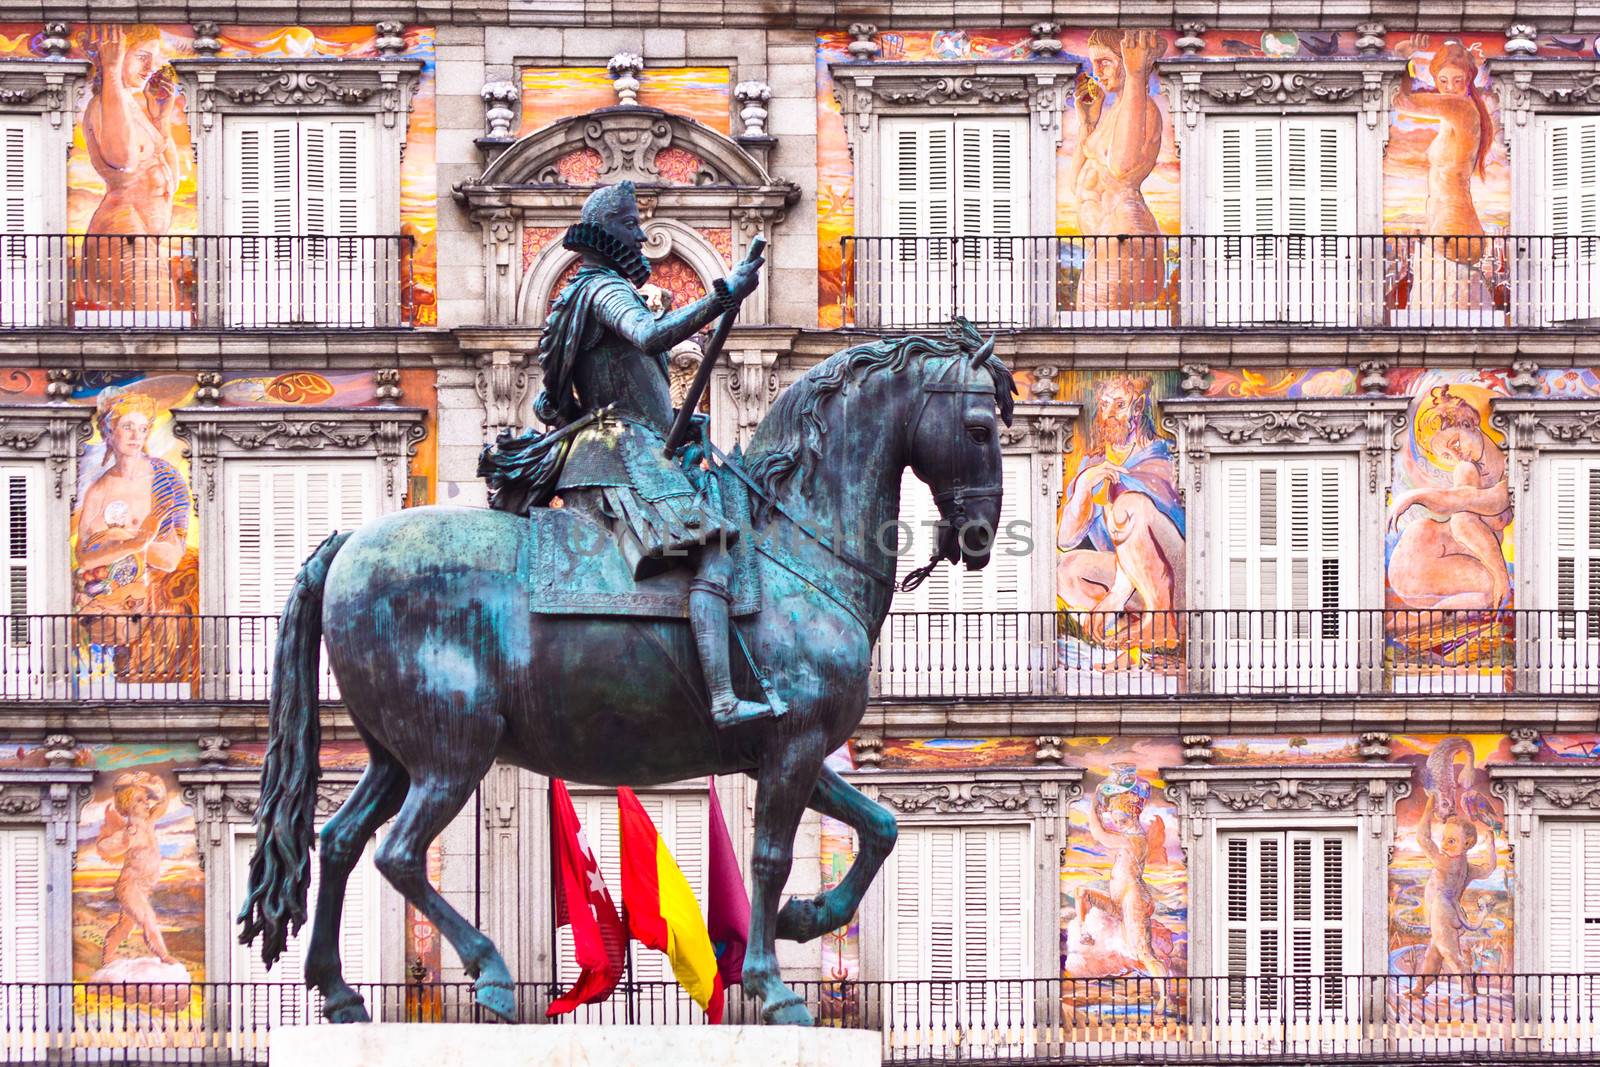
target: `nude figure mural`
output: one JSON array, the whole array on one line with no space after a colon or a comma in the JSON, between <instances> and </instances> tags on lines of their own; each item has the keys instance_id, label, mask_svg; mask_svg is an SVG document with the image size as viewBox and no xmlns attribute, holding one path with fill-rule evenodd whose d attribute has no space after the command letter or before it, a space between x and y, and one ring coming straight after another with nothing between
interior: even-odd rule
<instances>
[{"instance_id":1,"label":"nude figure mural","mask_svg":"<svg viewBox=\"0 0 1600 1067\"><path fill-rule=\"evenodd\" d=\"M1151 784L1140 777L1133 763L1116 763L1097 789L1085 809L1089 834L1111 859L1112 867L1104 889L1080 888L1076 893L1077 949L1081 961L1094 960L1094 966L1109 973L1133 973L1149 977L1165 977L1172 973L1172 933L1156 920L1156 897L1145 876L1147 867L1166 864L1166 824L1158 815L1147 821L1143 818L1151 793ZM1105 916L1100 928L1113 930L1120 936L1120 945L1099 945L1100 938L1094 933L1096 912Z\"/></svg>"},{"instance_id":2,"label":"nude figure mural","mask_svg":"<svg viewBox=\"0 0 1600 1067\"><path fill-rule=\"evenodd\" d=\"M1147 647L1177 640L1176 620L1169 614L1180 605L1184 583L1184 513L1178 492L1170 441L1156 437L1148 378L1114 374L1095 384L1093 416L1086 453L1066 492L1058 526L1058 594L1069 610L1089 613L1086 627L1094 641Z\"/></svg>"},{"instance_id":3,"label":"nude figure mural","mask_svg":"<svg viewBox=\"0 0 1600 1067\"><path fill-rule=\"evenodd\" d=\"M163 964L176 963L167 946L150 897L161 874L161 853L155 825L166 809L169 798L166 787L158 775L143 771L130 771L117 776L96 847L101 856L111 862L121 861L121 869L112 892L119 908L118 918L107 934L102 951L101 966L110 965L127 936L136 930L142 935L149 952Z\"/></svg>"},{"instance_id":4,"label":"nude figure mural","mask_svg":"<svg viewBox=\"0 0 1600 1067\"><path fill-rule=\"evenodd\" d=\"M1463 386L1435 385L1417 401L1413 417L1414 449L1429 466L1422 474L1435 482L1397 494L1388 513L1390 528L1400 530L1387 565L1391 593L1406 606L1419 609L1494 610L1506 605L1512 582L1500 539L1512 520L1506 460L1503 450L1484 429L1482 412L1465 398Z\"/></svg>"},{"instance_id":5,"label":"nude figure mural","mask_svg":"<svg viewBox=\"0 0 1600 1067\"><path fill-rule=\"evenodd\" d=\"M1158 225L1140 190L1158 162L1164 134L1163 115L1149 91L1151 72L1167 45L1159 33L1149 30L1119 31L1098 27L1089 35L1087 47L1092 73L1080 76L1074 90L1079 129L1066 174L1066 189L1076 202L1079 230L1084 236L1084 264L1078 299L1079 310L1129 309L1145 305L1159 297L1164 281L1162 245Z\"/></svg>"},{"instance_id":6,"label":"nude figure mural","mask_svg":"<svg viewBox=\"0 0 1600 1067\"><path fill-rule=\"evenodd\" d=\"M1450 40L1426 57L1426 68L1434 85L1431 91L1415 88L1411 78L1402 78L1395 105L1399 111L1435 121L1437 130L1427 150L1427 195L1423 233L1435 239L1419 242L1413 255L1409 305L1414 308L1487 309L1493 306L1493 278L1497 272L1489 258L1491 242L1469 239L1486 233L1473 200L1472 177L1482 177L1494 137L1494 125L1486 102L1475 84L1481 66L1476 56L1458 41ZM1410 61L1410 74L1428 48L1428 38L1420 35L1396 45L1396 54Z\"/></svg>"},{"instance_id":7,"label":"nude figure mural","mask_svg":"<svg viewBox=\"0 0 1600 1067\"><path fill-rule=\"evenodd\" d=\"M184 121L177 86L168 72L159 29L150 25L91 26L85 47L94 64L94 80L81 123L92 167L105 183L106 192L89 221L79 260L77 300L87 309L171 310L175 297L172 258L162 242L147 238L168 234L180 176L180 156L171 128Z\"/></svg>"}]
</instances>

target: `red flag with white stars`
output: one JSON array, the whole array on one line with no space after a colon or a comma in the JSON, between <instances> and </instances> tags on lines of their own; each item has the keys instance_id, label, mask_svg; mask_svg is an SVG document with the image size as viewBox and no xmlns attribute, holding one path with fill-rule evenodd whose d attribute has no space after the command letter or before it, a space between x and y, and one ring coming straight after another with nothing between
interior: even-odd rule
<instances>
[{"instance_id":1,"label":"red flag with white stars","mask_svg":"<svg viewBox=\"0 0 1600 1067\"><path fill-rule=\"evenodd\" d=\"M550 1017L567 1012L582 1004L604 1001L624 975L627 935L600 872L596 858L585 837L563 780L551 779L551 794L554 882L556 889L556 926L571 925L575 955L582 972L570 991L551 1002L546 1014Z\"/></svg>"}]
</instances>

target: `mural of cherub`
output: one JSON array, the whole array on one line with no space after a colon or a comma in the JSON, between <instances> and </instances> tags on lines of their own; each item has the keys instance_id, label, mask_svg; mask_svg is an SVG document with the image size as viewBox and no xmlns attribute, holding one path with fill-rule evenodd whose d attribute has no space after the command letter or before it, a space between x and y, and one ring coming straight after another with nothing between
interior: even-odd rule
<instances>
[{"instance_id":1,"label":"mural of cherub","mask_svg":"<svg viewBox=\"0 0 1600 1067\"><path fill-rule=\"evenodd\" d=\"M1417 828L1417 844L1433 866L1424 890L1424 912L1429 931L1428 947L1417 973L1419 980L1408 992L1409 997L1422 997L1440 974L1459 975L1472 974L1472 969L1462 939L1462 932L1478 928L1468 921L1462 907L1462 899L1468 884L1492 875L1499 864L1494 824L1484 823L1488 839L1487 857L1481 862L1473 862L1471 854L1479 839L1477 825L1465 814L1453 814L1444 819L1442 832L1437 844L1434 838L1435 797L1431 791L1426 800Z\"/></svg>"},{"instance_id":2,"label":"mural of cherub","mask_svg":"<svg viewBox=\"0 0 1600 1067\"><path fill-rule=\"evenodd\" d=\"M122 866L112 893L120 908L119 917L106 935L102 956L102 966L110 962L123 941L137 927L142 934L150 951L164 963L175 963L163 936L150 897L160 877L161 857L156 825L171 799L161 777L146 771L130 771L119 775L113 782L112 795L95 847L102 857L113 862L121 860Z\"/></svg>"},{"instance_id":3,"label":"mural of cherub","mask_svg":"<svg viewBox=\"0 0 1600 1067\"><path fill-rule=\"evenodd\" d=\"M1096 791L1087 808L1087 824L1091 836L1112 858L1112 869L1105 891L1082 888L1076 894L1081 943L1093 946L1094 940L1087 930L1087 921L1093 910L1103 911L1119 919L1124 950L1139 966L1146 977L1165 977L1170 972L1166 961L1158 955L1154 945L1156 899L1144 876L1147 866L1166 862L1166 828L1159 816L1147 823L1141 818L1150 794L1150 785L1139 777L1134 765L1120 762Z\"/></svg>"}]
</instances>

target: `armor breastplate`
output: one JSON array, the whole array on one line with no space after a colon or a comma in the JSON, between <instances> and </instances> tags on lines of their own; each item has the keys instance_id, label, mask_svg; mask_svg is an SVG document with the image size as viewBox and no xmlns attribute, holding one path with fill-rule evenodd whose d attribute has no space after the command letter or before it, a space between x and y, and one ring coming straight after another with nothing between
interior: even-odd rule
<instances>
[{"instance_id":1,"label":"armor breastplate","mask_svg":"<svg viewBox=\"0 0 1600 1067\"><path fill-rule=\"evenodd\" d=\"M641 420L664 434L670 427L673 415L665 355L650 357L598 323L591 327L593 339L573 370L574 387L585 410L592 411L613 403L618 413Z\"/></svg>"}]
</instances>

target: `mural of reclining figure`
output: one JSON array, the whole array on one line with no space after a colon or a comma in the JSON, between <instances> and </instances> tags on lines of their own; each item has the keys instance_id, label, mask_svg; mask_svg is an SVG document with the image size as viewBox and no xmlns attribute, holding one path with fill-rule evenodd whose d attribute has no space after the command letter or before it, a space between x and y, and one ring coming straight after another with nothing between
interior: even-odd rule
<instances>
[{"instance_id":1,"label":"mural of reclining figure","mask_svg":"<svg viewBox=\"0 0 1600 1067\"><path fill-rule=\"evenodd\" d=\"M1505 454L1484 430L1479 411L1448 385L1435 387L1415 406L1415 448L1450 479L1449 487L1423 487L1400 494L1392 503L1389 520L1392 528L1413 508L1420 507L1431 513L1403 528L1387 566L1391 589L1407 606L1420 609L1494 610L1505 604L1510 590L1510 576L1500 539L1511 518Z\"/></svg>"}]
</instances>

